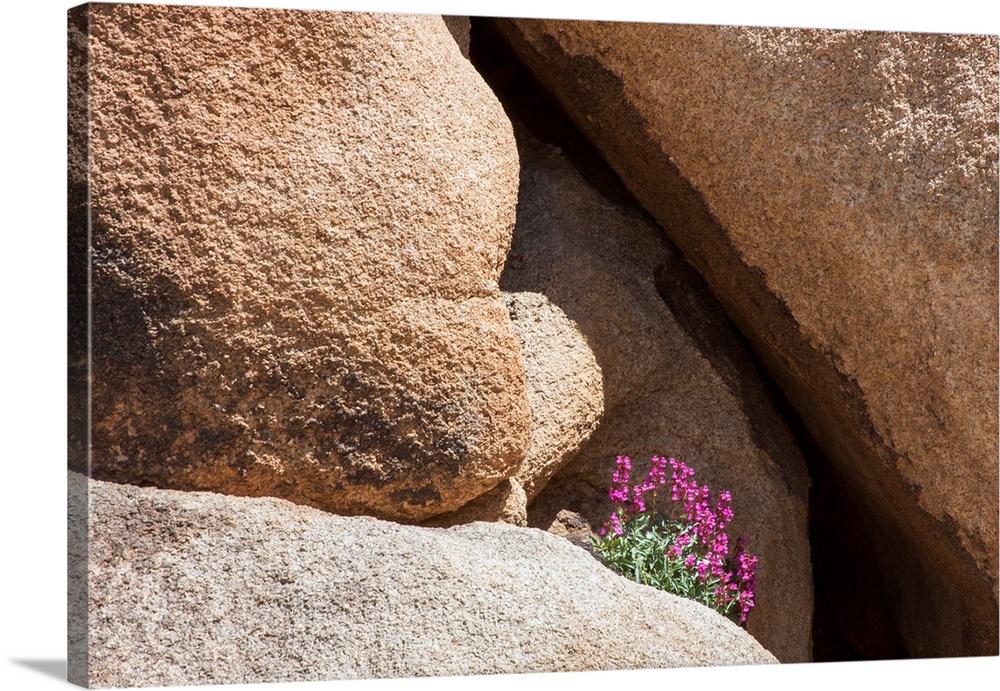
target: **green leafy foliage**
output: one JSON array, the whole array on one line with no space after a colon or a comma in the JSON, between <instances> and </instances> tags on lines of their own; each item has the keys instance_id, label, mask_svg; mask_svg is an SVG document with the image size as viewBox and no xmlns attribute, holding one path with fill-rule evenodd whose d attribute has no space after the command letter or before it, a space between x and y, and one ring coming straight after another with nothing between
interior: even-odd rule
<instances>
[{"instance_id":1,"label":"green leafy foliage","mask_svg":"<svg viewBox=\"0 0 1000 691\"><path fill-rule=\"evenodd\" d=\"M730 550L726 527L733 517L730 492L721 492L713 508L710 502L710 492L708 486L699 486L693 479L694 471L676 459L654 456L648 476L642 484L630 486L631 460L625 456L619 456L609 492L615 508L601 532L601 537L593 541L595 550L605 564L630 579L701 603L744 625L754 604L757 557L746 552L744 538L739 539L734 550ZM669 508L663 512L657 509L657 491L667 483L665 469L668 462L672 467Z\"/></svg>"}]
</instances>

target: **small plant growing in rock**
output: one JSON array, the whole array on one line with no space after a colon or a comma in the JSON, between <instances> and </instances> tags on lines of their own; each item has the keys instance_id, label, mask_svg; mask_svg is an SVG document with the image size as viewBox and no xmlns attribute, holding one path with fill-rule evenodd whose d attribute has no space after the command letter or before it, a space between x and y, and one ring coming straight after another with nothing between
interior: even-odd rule
<instances>
[{"instance_id":1,"label":"small plant growing in rock","mask_svg":"<svg viewBox=\"0 0 1000 691\"><path fill-rule=\"evenodd\" d=\"M614 508L599 537L592 540L595 550L605 564L628 578L704 604L744 626L754 603L757 557L747 552L745 538L740 538L731 551L726 527L733 518L730 492L722 491L713 507L708 486L698 486L692 469L673 458L653 457L648 476L641 484L630 485L631 460L626 456L619 456L609 492ZM669 505L663 512L657 508L657 499L667 492L659 491L667 482L666 468L669 463L672 468Z\"/></svg>"}]
</instances>

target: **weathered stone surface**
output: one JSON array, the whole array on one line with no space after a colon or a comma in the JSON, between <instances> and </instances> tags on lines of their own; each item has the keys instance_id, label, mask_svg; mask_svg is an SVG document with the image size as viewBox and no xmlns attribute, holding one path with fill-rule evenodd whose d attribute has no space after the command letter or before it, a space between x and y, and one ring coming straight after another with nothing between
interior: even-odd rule
<instances>
[{"instance_id":1,"label":"weathered stone surface","mask_svg":"<svg viewBox=\"0 0 1000 691\"><path fill-rule=\"evenodd\" d=\"M504 293L503 297L511 316L513 328L519 339L525 372L529 406L532 418L532 437L530 447L516 475L529 501L536 495L556 471L577 451L597 427L604 409L604 398L601 371L587 342L576 324L541 292Z\"/></svg>"},{"instance_id":2,"label":"weathered stone surface","mask_svg":"<svg viewBox=\"0 0 1000 691\"><path fill-rule=\"evenodd\" d=\"M846 489L865 512L875 546L872 557L898 600L894 615L912 655L996 654L998 650L997 161L997 37L722 27L511 20L502 27L516 49L647 209L671 235L738 323L832 462Z\"/></svg>"},{"instance_id":3,"label":"weathered stone surface","mask_svg":"<svg viewBox=\"0 0 1000 691\"><path fill-rule=\"evenodd\" d=\"M180 492L93 481L71 472L70 483L89 484L91 514L89 683L95 687L240 683L379 677L400 677L772 663L776 661L750 635L710 609L620 577L565 540L534 529L480 523L448 529L405 526L369 517L340 517L273 498L248 498L198 492Z\"/></svg>"},{"instance_id":4,"label":"weathered stone surface","mask_svg":"<svg viewBox=\"0 0 1000 691\"><path fill-rule=\"evenodd\" d=\"M465 58L469 59L470 43L470 35L471 25L470 18L466 16L459 16L447 15L442 17L449 31L457 43L462 54Z\"/></svg>"},{"instance_id":5,"label":"weathered stone surface","mask_svg":"<svg viewBox=\"0 0 1000 691\"><path fill-rule=\"evenodd\" d=\"M516 525L527 525L526 502L535 497L549 480L581 447L597 427L604 409L601 372L586 340L576 325L542 293L519 292L502 294L520 344L532 421L530 446L520 466L510 479L456 511L434 517L422 525L450 526L477 520L491 521L498 520Z\"/></svg>"},{"instance_id":6,"label":"weathered stone surface","mask_svg":"<svg viewBox=\"0 0 1000 691\"><path fill-rule=\"evenodd\" d=\"M527 526L527 498L523 487L517 479L513 477L507 479L491 490L477 497L457 510L436 516L421 523L421 525L432 527L449 527L478 521L493 522L502 522L521 527Z\"/></svg>"},{"instance_id":7,"label":"weathered stone surface","mask_svg":"<svg viewBox=\"0 0 1000 691\"><path fill-rule=\"evenodd\" d=\"M749 358L730 332L720 308L712 302L699 278L651 220L639 208L609 199L590 185L560 151L518 133L522 177L517 220L511 253L501 279L502 290L537 292L578 327L603 374L604 414L599 427L529 505L528 518L530 526L548 528L562 509L580 513L595 529L600 527L612 509L607 494L617 454L629 455L640 464L654 454L669 454L685 460L717 492L728 488L734 496L732 533L749 536L752 548L761 558L758 604L749 621L749 631L781 661L807 661L810 656L812 589L807 520L808 477L800 454Z\"/></svg>"},{"instance_id":8,"label":"weathered stone surface","mask_svg":"<svg viewBox=\"0 0 1000 691\"><path fill-rule=\"evenodd\" d=\"M548 532L567 539L574 544L597 556L592 540L598 534L586 519L578 513L567 509L560 509L548 524L541 527Z\"/></svg>"},{"instance_id":9,"label":"weathered stone surface","mask_svg":"<svg viewBox=\"0 0 1000 691\"><path fill-rule=\"evenodd\" d=\"M417 520L455 509L513 475L528 448L530 421L519 349L496 283L509 246L517 191L517 156L510 123L439 17L101 4L89 6L89 61L94 314L93 473L100 478L183 489L209 489L240 495L275 495L336 512Z\"/></svg>"},{"instance_id":10,"label":"weathered stone surface","mask_svg":"<svg viewBox=\"0 0 1000 691\"><path fill-rule=\"evenodd\" d=\"M87 198L88 141L87 56L86 8L72 8L67 15L67 213L67 430L67 452L69 468L86 473L87 466L89 427L89 387L88 382L89 336L88 303L89 299Z\"/></svg>"}]
</instances>

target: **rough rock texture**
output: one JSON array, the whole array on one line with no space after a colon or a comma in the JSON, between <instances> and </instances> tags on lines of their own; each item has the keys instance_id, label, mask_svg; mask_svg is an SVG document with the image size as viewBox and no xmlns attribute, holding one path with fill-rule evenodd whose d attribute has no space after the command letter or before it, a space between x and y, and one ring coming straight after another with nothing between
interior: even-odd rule
<instances>
[{"instance_id":1,"label":"rough rock texture","mask_svg":"<svg viewBox=\"0 0 1000 691\"><path fill-rule=\"evenodd\" d=\"M524 488L515 477L506 480L493 489L481 495L454 511L436 516L421 523L422 526L447 527L479 521L492 522L502 522L522 527L527 526L527 499Z\"/></svg>"},{"instance_id":2,"label":"rough rock texture","mask_svg":"<svg viewBox=\"0 0 1000 691\"><path fill-rule=\"evenodd\" d=\"M628 454L640 464L655 454L669 454L684 460L716 491L731 490L735 519L731 533L750 536L752 549L760 556L760 589L748 630L781 661L809 661L813 598L807 522L808 479L802 458L752 363L731 333L721 309L713 305L698 277L644 212L604 196L590 185L559 150L518 133L523 178L511 254L501 279L502 290L539 292L547 298L536 309L554 305L580 329L603 375L604 416L599 427L529 506L528 519L531 526L548 528L561 509L578 512L597 529L612 510L607 494L617 454ZM532 303L522 302L517 309L527 314ZM515 317L515 328L526 319L528 314Z\"/></svg>"},{"instance_id":3,"label":"rough rock texture","mask_svg":"<svg viewBox=\"0 0 1000 691\"><path fill-rule=\"evenodd\" d=\"M511 127L495 97L461 53L441 17L157 6L91 5L89 15L94 342L93 476L180 489L209 489L240 495L275 495L336 512L369 514L414 521L457 508L511 476L523 459L531 434L519 347L496 283L509 246L517 192L517 155Z\"/></svg>"},{"instance_id":4,"label":"rough rock texture","mask_svg":"<svg viewBox=\"0 0 1000 691\"><path fill-rule=\"evenodd\" d=\"M520 292L503 295L520 342L532 422L532 435L530 447L515 476L521 484L529 501L541 490L555 472L577 451L597 427L604 409L604 400L601 371L585 338L575 323L542 293Z\"/></svg>"},{"instance_id":5,"label":"rough rock texture","mask_svg":"<svg viewBox=\"0 0 1000 691\"><path fill-rule=\"evenodd\" d=\"M647 210L666 228L753 344L871 522L878 569L883 573L908 650L914 655L996 654L998 650L997 163L998 37L607 23L512 20L501 25L517 51L562 104Z\"/></svg>"},{"instance_id":6,"label":"rough rock texture","mask_svg":"<svg viewBox=\"0 0 1000 691\"><path fill-rule=\"evenodd\" d=\"M88 235L87 208L88 134L87 61L88 55L86 33L87 15L86 6L70 9L67 16L67 174L68 187L67 208L68 225L67 235L67 448L69 467L84 472L87 466L89 427L89 393L88 389L89 339L88 305L89 299L88 268Z\"/></svg>"},{"instance_id":7,"label":"rough rock texture","mask_svg":"<svg viewBox=\"0 0 1000 691\"><path fill-rule=\"evenodd\" d=\"M245 498L198 492L181 492L90 481L90 685L132 686L269 682L350 678L430 676L768 663L776 662L750 635L710 609L622 578L567 541L534 529L481 523L449 529L404 526L368 517L341 517L273 498ZM70 483L87 484L86 478L71 472Z\"/></svg>"},{"instance_id":8,"label":"rough rock texture","mask_svg":"<svg viewBox=\"0 0 1000 691\"><path fill-rule=\"evenodd\" d=\"M520 344L532 421L530 446L515 475L494 489L455 511L437 516L421 524L432 526L450 526L475 521L500 521L522 526L527 525L526 503L536 496L555 473L576 454L597 427L604 409L601 372L586 340L575 323L543 294L528 292L502 294Z\"/></svg>"},{"instance_id":9,"label":"rough rock texture","mask_svg":"<svg viewBox=\"0 0 1000 691\"><path fill-rule=\"evenodd\" d=\"M442 17L449 31L457 43L462 54L465 58L469 59L470 43L470 18L466 16L457 16L447 15Z\"/></svg>"},{"instance_id":10,"label":"rough rock texture","mask_svg":"<svg viewBox=\"0 0 1000 691\"><path fill-rule=\"evenodd\" d=\"M578 546L597 556L592 540L598 534L586 519L578 513L567 509L560 509L548 525L541 528L548 532L566 539Z\"/></svg>"}]
</instances>

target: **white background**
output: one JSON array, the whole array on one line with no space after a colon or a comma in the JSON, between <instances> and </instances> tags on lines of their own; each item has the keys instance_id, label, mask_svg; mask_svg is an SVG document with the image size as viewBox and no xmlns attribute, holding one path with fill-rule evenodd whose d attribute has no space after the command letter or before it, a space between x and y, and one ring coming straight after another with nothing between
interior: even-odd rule
<instances>
[{"instance_id":1,"label":"white background","mask_svg":"<svg viewBox=\"0 0 1000 691\"><path fill-rule=\"evenodd\" d=\"M65 14L72 2L16 0L3 10L3 157L0 168L3 209L2 334L2 458L3 543L0 552L2 587L0 678L5 690L66 688L58 676L65 661L65 399L65 54ZM359 9L489 16L535 16L722 24L738 24L1000 34L995 2L975 0L925 2L843 0L834 4L762 1L691 2L661 7L634 0L559 2L551 1L423 0L201 1L182 3L311 9ZM608 688L617 686L728 688L872 687L875 683L937 689L998 679L1000 657L957 660L798 665L775 667L664 670L408 680L384 680L208 687L245 690L292 689L375 690Z\"/></svg>"}]
</instances>

